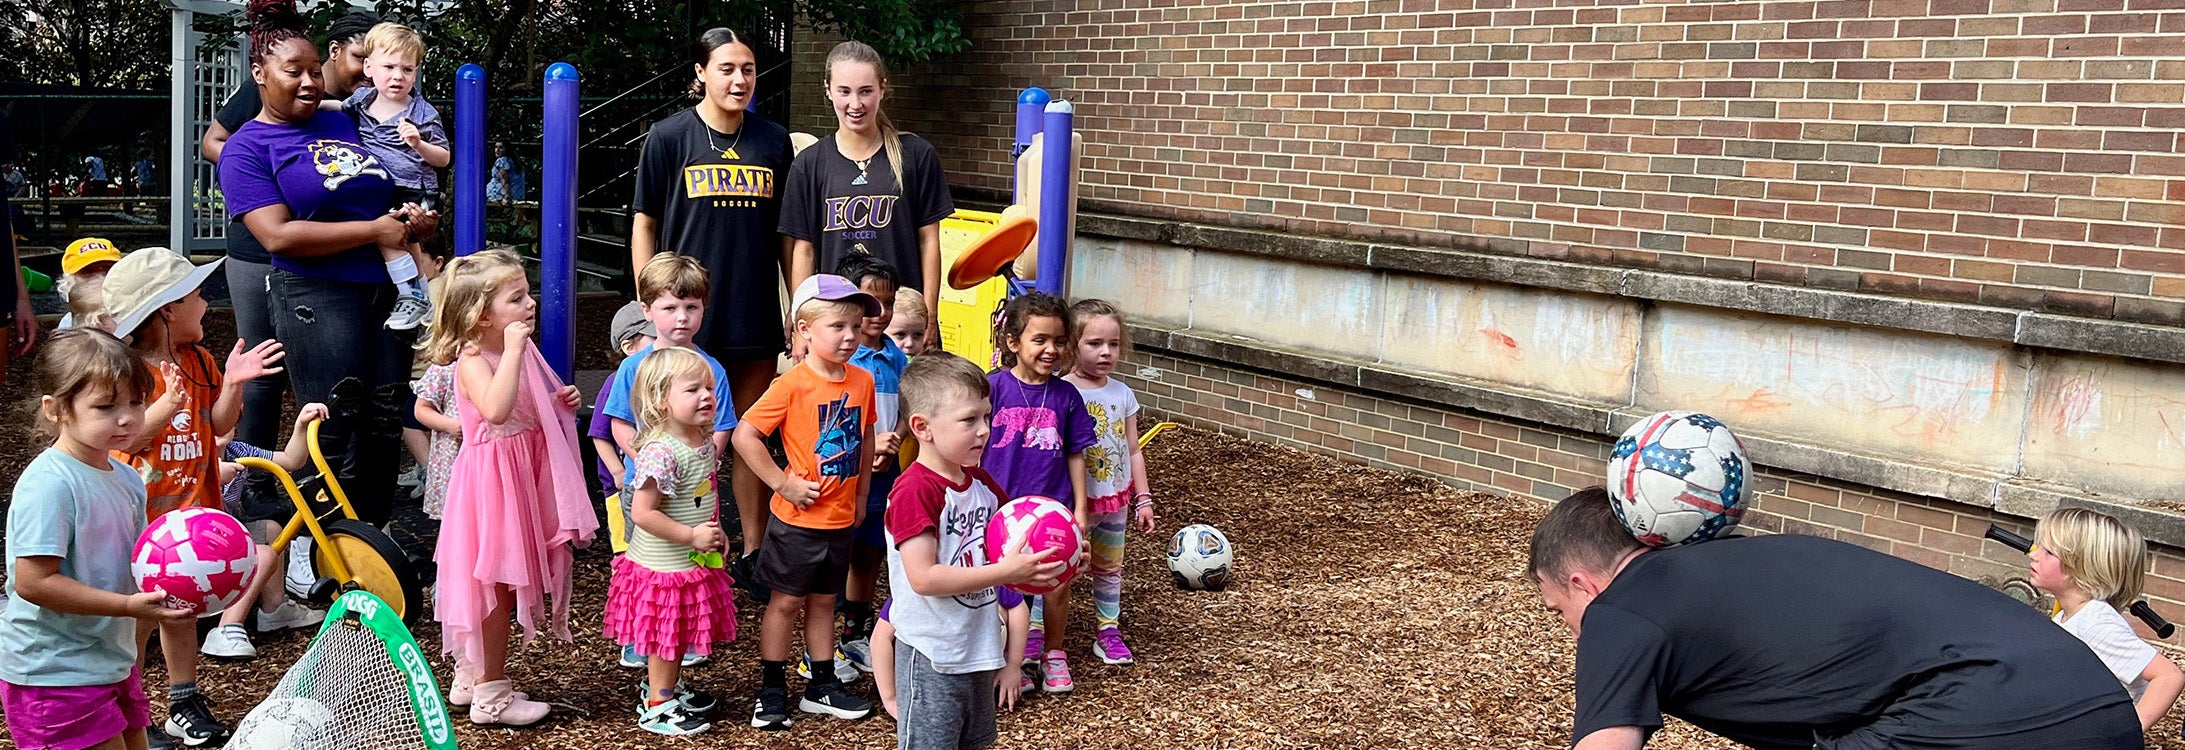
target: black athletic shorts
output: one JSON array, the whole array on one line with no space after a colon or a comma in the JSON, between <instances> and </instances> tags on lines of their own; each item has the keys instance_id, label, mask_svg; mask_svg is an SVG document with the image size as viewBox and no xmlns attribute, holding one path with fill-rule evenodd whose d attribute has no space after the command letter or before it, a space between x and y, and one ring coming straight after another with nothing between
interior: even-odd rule
<instances>
[{"instance_id":1,"label":"black athletic shorts","mask_svg":"<svg viewBox=\"0 0 2185 750\"><path fill-rule=\"evenodd\" d=\"M788 524L769 514L765 536L758 553L754 574L759 584L775 592L801 597L816 594L832 595L842 590L849 568L854 531L850 528L827 530L811 529Z\"/></svg>"}]
</instances>

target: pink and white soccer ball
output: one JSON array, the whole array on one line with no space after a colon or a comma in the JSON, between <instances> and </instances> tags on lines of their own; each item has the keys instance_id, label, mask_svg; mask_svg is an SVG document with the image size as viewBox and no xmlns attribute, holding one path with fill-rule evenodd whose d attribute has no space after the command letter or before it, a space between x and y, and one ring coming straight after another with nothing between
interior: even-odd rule
<instances>
[{"instance_id":1,"label":"pink and white soccer ball","mask_svg":"<svg viewBox=\"0 0 2185 750\"><path fill-rule=\"evenodd\" d=\"M1612 448L1606 485L1619 521L1641 542L1652 547L1666 547L1703 542L1721 534L1738 523L1747 505L1749 468L1740 441L1725 424L1707 415L1680 410L1650 415L1626 430Z\"/></svg>"},{"instance_id":2,"label":"pink and white soccer ball","mask_svg":"<svg viewBox=\"0 0 2185 750\"><path fill-rule=\"evenodd\" d=\"M238 601L256 565L251 536L239 521L222 511L204 508L185 508L163 514L152 521L137 540L132 556L132 571L142 591L164 590L170 607L193 609L201 616L217 613Z\"/></svg>"},{"instance_id":3,"label":"pink and white soccer ball","mask_svg":"<svg viewBox=\"0 0 2185 750\"><path fill-rule=\"evenodd\" d=\"M985 547L989 561L999 561L1022 541L1034 552L1049 549L1056 550L1046 560L1066 562L1053 585L1043 587L1016 585L1010 587L1026 595L1042 595L1066 586L1080 571L1078 556L1084 542L1079 533L1073 511L1054 499L1038 496L1026 496L1004 503L990 521L985 531Z\"/></svg>"}]
</instances>

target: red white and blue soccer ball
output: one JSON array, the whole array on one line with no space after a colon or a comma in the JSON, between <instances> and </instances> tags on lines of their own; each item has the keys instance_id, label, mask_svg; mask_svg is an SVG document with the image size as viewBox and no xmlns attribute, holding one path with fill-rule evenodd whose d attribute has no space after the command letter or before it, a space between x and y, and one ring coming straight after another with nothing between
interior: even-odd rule
<instances>
[{"instance_id":1,"label":"red white and blue soccer ball","mask_svg":"<svg viewBox=\"0 0 2185 750\"><path fill-rule=\"evenodd\" d=\"M1031 552L1054 549L1047 562L1065 562L1065 567L1058 573L1055 584L1044 587L1012 584L1011 588L1027 595L1043 595L1068 585L1080 572L1079 553L1085 543L1078 530L1074 513L1060 502L1043 496L1024 496L1003 504L988 523L985 533L985 550L990 561L998 561L1022 542Z\"/></svg>"},{"instance_id":2,"label":"red white and blue soccer ball","mask_svg":"<svg viewBox=\"0 0 2185 750\"><path fill-rule=\"evenodd\" d=\"M151 522L136 542L132 556L132 572L142 591L160 590L168 594L168 607L193 610L201 616L217 613L234 604L240 597L256 566L251 536L239 521L222 511L204 508L185 508L163 514Z\"/></svg>"},{"instance_id":3,"label":"red white and blue soccer ball","mask_svg":"<svg viewBox=\"0 0 2185 750\"><path fill-rule=\"evenodd\" d=\"M1646 417L1624 432L1613 447L1609 464L1607 488L1620 523L1641 542L1652 547L1668 547L1705 541L1738 524L1748 499L1748 466L1740 440L1721 422L1704 414L1673 410Z\"/></svg>"}]
</instances>

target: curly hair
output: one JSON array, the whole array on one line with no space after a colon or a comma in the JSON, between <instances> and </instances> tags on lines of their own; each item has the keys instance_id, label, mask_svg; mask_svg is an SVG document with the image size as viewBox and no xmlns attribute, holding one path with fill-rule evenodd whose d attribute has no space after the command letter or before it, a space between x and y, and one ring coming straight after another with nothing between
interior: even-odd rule
<instances>
[{"instance_id":1,"label":"curly hair","mask_svg":"<svg viewBox=\"0 0 2185 750\"><path fill-rule=\"evenodd\" d=\"M1032 292L1009 300L996 315L993 343L999 357L1001 366L1005 368L1016 366L1017 358L1011 348L1011 343L1023 334L1031 319L1039 317L1055 318L1062 326L1062 341L1066 343L1074 341L1069 310L1060 298L1040 292Z\"/></svg>"}]
</instances>

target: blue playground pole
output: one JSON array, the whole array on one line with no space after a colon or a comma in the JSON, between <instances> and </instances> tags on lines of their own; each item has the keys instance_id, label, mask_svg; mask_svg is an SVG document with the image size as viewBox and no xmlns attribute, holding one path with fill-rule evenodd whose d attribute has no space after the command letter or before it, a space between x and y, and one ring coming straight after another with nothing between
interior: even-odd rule
<instances>
[{"instance_id":1,"label":"blue playground pole","mask_svg":"<svg viewBox=\"0 0 2185 750\"><path fill-rule=\"evenodd\" d=\"M541 271L541 294L540 343L542 353L564 383L573 383L574 342L573 337L574 289L579 97L580 74L573 65L557 61L544 72L540 243Z\"/></svg>"},{"instance_id":2,"label":"blue playground pole","mask_svg":"<svg viewBox=\"0 0 2185 750\"><path fill-rule=\"evenodd\" d=\"M1038 87L1032 87L1023 90L1017 99L1012 159L1018 157L1031 146L1032 138L1041 131L1041 123L1044 108L1051 98L1048 92ZM1013 202L1021 202L1021 196L1013 195Z\"/></svg>"},{"instance_id":3,"label":"blue playground pole","mask_svg":"<svg viewBox=\"0 0 2185 750\"><path fill-rule=\"evenodd\" d=\"M1045 105L1043 132L1044 145L1041 175L1036 290L1059 297L1064 296L1068 272L1068 255L1072 241L1069 218L1075 199L1069 167L1073 146L1074 109L1068 100L1057 100Z\"/></svg>"},{"instance_id":4,"label":"blue playground pole","mask_svg":"<svg viewBox=\"0 0 2185 750\"><path fill-rule=\"evenodd\" d=\"M456 255L468 255L483 249L485 233L484 187L487 176L485 167L487 154L485 143L486 73L480 64L468 63L460 67L456 73L455 101L456 119L454 134L454 247Z\"/></svg>"}]
</instances>

